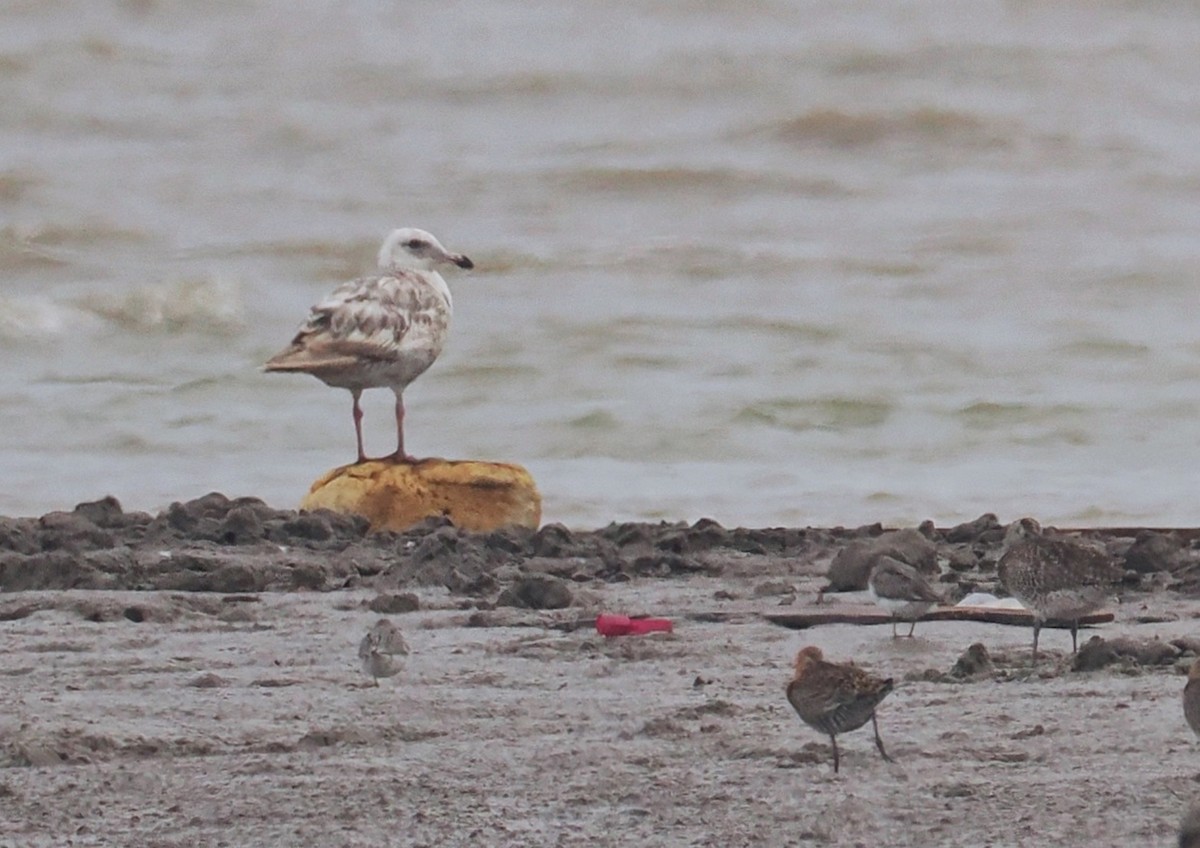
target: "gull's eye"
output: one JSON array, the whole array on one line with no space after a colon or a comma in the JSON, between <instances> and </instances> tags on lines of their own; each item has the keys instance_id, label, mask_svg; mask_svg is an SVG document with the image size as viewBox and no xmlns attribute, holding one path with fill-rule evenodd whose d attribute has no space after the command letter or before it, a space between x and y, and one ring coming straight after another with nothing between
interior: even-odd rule
<instances>
[{"instance_id":1,"label":"gull's eye","mask_svg":"<svg viewBox=\"0 0 1200 848\"><path fill-rule=\"evenodd\" d=\"M418 239L412 239L404 243L405 247L411 250L418 250L428 246L425 241Z\"/></svg>"}]
</instances>

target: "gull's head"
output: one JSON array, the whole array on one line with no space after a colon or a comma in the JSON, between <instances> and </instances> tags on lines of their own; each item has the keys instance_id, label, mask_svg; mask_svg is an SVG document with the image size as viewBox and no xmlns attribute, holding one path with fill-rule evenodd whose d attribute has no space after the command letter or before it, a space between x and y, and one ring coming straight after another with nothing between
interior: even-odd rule
<instances>
[{"instance_id":1,"label":"gull's head","mask_svg":"<svg viewBox=\"0 0 1200 848\"><path fill-rule=\"evenodd\" d=\"M444 264L452 264L465 269L473 268L473 263L464 255L448 252L434 236L428 232L417 228L401 228L392 231L385 240L379 252L378 261L380 269L385 270L393 268L412 270L433 270Z\"/></svg>"}]
</instances>

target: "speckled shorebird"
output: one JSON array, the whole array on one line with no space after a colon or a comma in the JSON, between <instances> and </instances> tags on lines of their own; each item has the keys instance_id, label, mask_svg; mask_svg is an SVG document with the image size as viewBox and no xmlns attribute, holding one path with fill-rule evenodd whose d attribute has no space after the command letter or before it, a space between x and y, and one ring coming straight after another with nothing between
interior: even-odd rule
<instances>
[{"instance_id":1,"label":"speckled shorebird","mask_svg":"<svg viewBox=\"0 0 1200 848\"><path fill-rule=\"evenodd\" d=\"M872 569L868 581L869 594L875 603L892 615L893 639L898 638L897 620L910 621L909 639L913 636L916 620L943 599L932 587L921 573L908 564L889 556L882 556Z\"/></svg>"},{"instance_id":2,"label":"speckled shorebird","mask_svg":"<svg viewBox=\"0 0 1200 848\"><path fill-rule=\"evenodd\" d=\"M368 630L359 645L358 654L364 673L373 678L374 686L378 686L378 679L394 676L402 670L402 664L398 658L409 655L410 650L399 629L388 619L382 618Z\"/></svg>"},{"instance_id":3,"label":"speckled shorebird","mask_svg":"<svg viewBox=\"0 0 1200 848\"><path fill-rule=\"evenodd\" d=\"M1200 848L1200 801L1193 804L1185 814L1181 822L1178 837L1178 848Z\"/></svg>"},{"instance_id":4,"label":"speckled shorebird","mask_svg":"<svg viewBox=\"0 0 1200 848\"><path fill-rule=\"evenodd\" d=\"M891 762L879 734L875 713L878 705L893 689L893 679L880 679L851 664L838 664L825 661L821 649L815 646L809 646L800 650L795 660L793 678L787 686L787 698L801 719L811 727L829 735L833 750L834 773L839 772L840 758L835 735L860 728L868 721L872 722L876 746L884 760Z\"/></svg>"},{"instance_id":5,"label":"speckled shorebird","mask_svg":"<svg viewBox=\"0 0 1200 848\"><path fill-rule=\"evenodd\" d=\"M1183 708L1185 718L1189 726L1197 736L1200 736L1200 659L1196 659L1190 667L1183 693Z\"/></svg>"},{"instance_id":6,"label":"speckled shorebird","mask_svg":"<svg viewBox=\"0 0 1200 848\"><path fill-rule=\"evenodd\" d=\"M1006 590L1033 613L1033 659L1036 663L1040 629L1048 618L1071 622L1072 652L1077 652L1078 619L1103 606L1114 591L1114 585L1124 574L1103 552L1065 539L1044 537L1037 521L1031 518L1022 518L1009 526L1004 541L1004 551L998 563L998 575Z\"/></svg>"},{"instance_id":7,"label":"speckled shorebird","mask_svg":"<svg viewBox=\"0 0 1200 848\"><path fill-rule=\"evenodd\" d=\"M470 270L474 264L465 256L447 251L434 236L420 229L404 228L392 231L384 241L378 256L379 274L344 283L316 305L287 348L269 360L263 368L268 371L309 373L331 386L347 389L352 393L358 462L366 461L362 434L360 398L365 388L389 388L394 392L397 433L397 451L384 459L414 462L405 450L403 425L405 413L402 392L439 356L447 336L452 312L451 292L436 269L447 264Z\"/></svg>"}]
</instances>

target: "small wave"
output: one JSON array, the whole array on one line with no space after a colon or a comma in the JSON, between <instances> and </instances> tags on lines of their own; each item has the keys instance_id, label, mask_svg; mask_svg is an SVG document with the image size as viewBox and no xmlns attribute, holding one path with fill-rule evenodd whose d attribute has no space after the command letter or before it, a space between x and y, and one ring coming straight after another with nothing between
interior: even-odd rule
<instances>
[{"instance_id":1,"label":"small wave","mask_svg":"<svg viewBox=\"0 0 1200 848\"><path fill-rule=\"evenodd\" d=\"M768 335L795 342L828 342L837 338L843 333L840 329L830 325L824 325L806 321L799 321L782 318L771 318L761 315L748 314L744 315L732 315L709 322L698 328L714 330L720 333L743 331L750 332L756 335Z\"/></svg>"},{"instance_id":2,"label":"small wave","mask_svg":"<svg viewBox=\"0 0 1200 848\"><path fill-rule=\"evenodd\" d=\"M40 341L58 337L78 328L81 316L74 308L64 306L48 299L32 297L28 298L0 298L0 342L17 342Z\"/></svg>"},{"instance_id":3,"label":"small wave","mask_svg":"<svg viewBox=\"0 0 1200 848\"><path fill-rule=\"evenodd\" d=\"M1144 360L1151 355L1151 347L1146 344L1108 338L1085 338L1059 345L1056 352L1071 357L1077 357L1089 360L1100 358L1122 360Z\"/></svg>"},{"instance_id":4,"label":"small wave","mask_svg":"<svg viewBox=\"0 0 1200 848\"><path fill-rule=\"evenodd\" d=\"M743 408L735 417L735 421L741 423L759 423L795 431L818 429L841 431L846 429L878 427L887 421L893 409L893 404L885 400L845 397L830 397L817 399L791 399L783 398L755 402Z\"/></svg>"},{"instance_id":5,"label":"small wave","mask_svg":"<svg viewBox=\"0 0 1200 848\"><path fill-rule=\"evenodd\" d=\"M617 431L620 427L618 420L609 412L602 410L594 410L594 411L578 416L567 421L567 425L574 429L590 431Z\"/></svg>"},{"instance_id":6,"label":"small wave","mask_svg":"<svg viewBox=\"0 0 1200 848\"><path fill-rule=\"evenodd\" d=\"M206 332L224 335L236 333L243 328L245 312L239 284L230 280L216 279L192 280L140 287L117 294L96 292L80 298L76 303L80 308L126 329Z\"/></svg>"},{"instance_id":7,"label":"small wave","mask_svg":"<svg viewBox=\"0 0 1200 848\"><path fill-rule=\"evenodd\" d=\"M724 195L740 192L759 194L782 193L791 196L827 197L848 195L850 191L833 179L803 178L777 173L724 168L693 168L677 166L657 167L591 167L558 174L556 179L571 191L633 193L700 192Z\"/></svg>"},{"instance_id":8,"label":"small wave","mask_svg":"<svg viewBox=\"0 0 1200 848\"><path fill-rule=\"evenodd\" d=\"M943 145L972 148L995 148L1008 146L1006 136L975 116L955 111L923 107L896 113L850 113L837 109L817 109L763 128L770 134L786 143L799 146L822 146L853 148L880 145L894 142Z\"/></svg>"},{"instance_id":9,"label":"small wave","mask_svg":"<svg viewBox=\"0 0 1200 848\"><path fill-rule=\"evenodd\" d=\"M1060 419L1067 420L1075 420L1088 414L1088 410L1081 406L1068 404L1030 405L1032 404L981 401L964 406L957 411L956 415L968 428L986 430L1000 428L1010 428L1016 425L1053 422Z\"/></svg>"},{"instance_id":10,"label":"small wave","mask_svg":"<svg viewBox=\"0 0 1200 848\"><path fill-rule=\"evenodd\" d=\"M101 221L88 221L81 224L65 225L45 222L31 225L7 225L0 228L0 271L25 272L64 266L71 262L73 252L82 253L87 248L116 241L129 243L149 240L148 235L107 224ZM10 176L15 185L20 186L22 177ZM3 182L0 182L0 192L4 191ZM11 190L21 191L19 187Z\"/></svg>"},{"instance_id":11,"label":"small wave","mask_svg":"<svg viewBox=\"0 0 1200 848\"><path fill-rule=\"evenodd\" d=\"M14 169L0 172L0 202L14 203L24 198L28 190L40 184L42 180L33 173Z\"/></svg>"}]
</instances>

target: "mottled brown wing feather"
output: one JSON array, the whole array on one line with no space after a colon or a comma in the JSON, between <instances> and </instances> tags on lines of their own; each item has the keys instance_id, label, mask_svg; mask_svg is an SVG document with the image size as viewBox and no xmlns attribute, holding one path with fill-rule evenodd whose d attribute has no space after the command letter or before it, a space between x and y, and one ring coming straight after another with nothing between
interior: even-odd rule
<instances>
[{"instance_id":1,"label":"mottled brown wing feather","mask_svg":"<svg viewBox=\"0 0 1200 848\"><path fill-rule=\"evenodd\" d=\"M892 565L878 568L872 577L877 593L882 597L899 600L941 602L942 598L935 592L922 575L910 566L903 570Z\"/></svg>"},{"instance_id":2,"label":"mottled brown wing feather","mask_svg":"<svg viewBox=\"0 0 1200 848\"><path fill-rule=\"evenodd\" d=\"M413 272L398 270L384 276L363 278L343 284L315 306L286 349L270 359L265 366L267 371L318 371L348 368L364 361L386 361L399 355L399 349L415 320L433 320L429 316L442 316L446 305L439 294L424 278Z\"/></svg>"}]
</instances>

